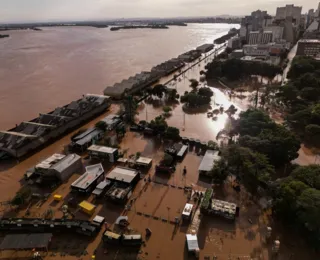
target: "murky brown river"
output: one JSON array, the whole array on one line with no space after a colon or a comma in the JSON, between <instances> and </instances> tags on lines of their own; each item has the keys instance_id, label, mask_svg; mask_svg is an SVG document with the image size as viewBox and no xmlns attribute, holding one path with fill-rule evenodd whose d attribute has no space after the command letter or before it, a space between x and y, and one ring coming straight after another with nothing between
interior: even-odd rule
<instances>
[{"instance_id":1,"label":"murky brown river","mask_svg":"<svg viewBox=\"0 0 320 260\"><path fill-rule=\"evenodd\" d=\"M175 57L184 52L205 43L212 43L214 39L220 37L236 25L222 24L190 24L186 27L171 27L167 30L128 30L113 32L107 28L103 29L85 27L43 28L43 31L9 31L10 38L0 40L0 110L7 113L0 113L0 129L7 129L24 120L28 120L37 116L39 112L45 112L67 103L86 93L102 93L104 88L143 70L149 70L153 66L166 60Z\"/></svg>"}]
</instances>

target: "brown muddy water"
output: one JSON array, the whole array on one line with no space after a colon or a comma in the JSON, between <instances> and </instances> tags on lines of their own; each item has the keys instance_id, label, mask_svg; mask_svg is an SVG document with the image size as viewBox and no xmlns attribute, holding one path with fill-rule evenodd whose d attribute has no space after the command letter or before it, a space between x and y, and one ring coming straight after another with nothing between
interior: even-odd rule
<instances>
[{"instance_id":1,"label":"brown muddy water","mask_svg":"<svg viewBox=\"0 0 320 260\"><path fill-rule=\"evenodd\" d=\"M35 31L10 32L11 38L0 41L0 109L7 112L0 114L1 129L8 129L21 121L33 118L40 112L44 112L69 102L85 93L102 93L104 86L110 85L142 70L148 70L154 65L206 42L211 42L216 38L226 33L233 25L216 24L206 25L193 24L186 27L173 27L168 30L139 30L111 32L107 29L83 28L45 28L43 32ZM44 255L45 259L89 259L97 248L97 259L172 259L176 260L189 259L186 252L185 237L188 227L183 225L177 229L171 224L137 214L141 212L171 220L180 215L187 198L183 190L154 183L145 186L144 181L140 181L134 192L135 201L133 209L128 213L131 231L145 234L145 228L149 228L154 232L140 252L132 253L127 250L103 249L101 243L102 230L94 241L89 241L75 237L54 237L52 242L55 249ZM220 198L237 203L241 209L241 215L234 225L222 219L195 218L189 227L198 231L201 260L216 255L220 259L271 259L270 246L265 240L265 232L267 225L272 225L268 213L262 211L244 191L238 194L228 184L224 187L218 188ZM136 133L127 133L121 144L121 149L128 150L128 155L138 152L153 159L153 165L148 173L154 181L177 186L191 185L201 191L211 184L199 179L198 170L201 159L194 150L190 151L182 163L178 164L176 172L171 176L158 176L154 174L154 167L162 159L164 144L151 139L144 138ZM205 141L215 138L218 132L228 124L228 117L222 112L214 122L204 114L184 114L181 104L176 104L168 124L181 128L182 135ZM21 185L20 181L27 169L54 153L61 152L70 140L71 133L13 167L0 166L0 200L5 201L12 198ZM279 260L292 259L319 259L301 245L299 240L291 241L281 233L274 232L283 242ZM229 96L228 92L211 86L215 94L212 99L213 109L222 105L226 108L233 103L240 111L247 108L248 100ZM143 103L139 109L139 120L149 120L162 113L163 101L155 99L152 103ZM206 63L201 61L200 66L196 65L170 87L176 88L180 94L189 89L189 78L199 79L199 73ZM103 203L98 203L95 213L105 216L108 223L112 224L121 213L123 208ZM54 205L52 197L41 206L31 206L30 211L32 217L38 217L50 207L54 210L54 216L59 218L62 214L60 209L64 201ZM54 192L60 194L66 199L70 193L70 184L79 176L75 174L68 182L58 187ZM31 252L18 253L5 252L0 259L17 258L30 258ZM110 113L116 113L120 107L116 105L112 105L111 110L83 127L92 126L101 118ZM73 254L85 249L89 252L88 256L79 257ZM189 170L186 176L181 173L184 166ZM79 213L77 217L86 219L89 217ZM17 214L22 217L26 212L22 210ZM83 199L94 202L92 196ZM62 256L59 252L67 252L67 256Z\"/></svg>"}]
</instances>

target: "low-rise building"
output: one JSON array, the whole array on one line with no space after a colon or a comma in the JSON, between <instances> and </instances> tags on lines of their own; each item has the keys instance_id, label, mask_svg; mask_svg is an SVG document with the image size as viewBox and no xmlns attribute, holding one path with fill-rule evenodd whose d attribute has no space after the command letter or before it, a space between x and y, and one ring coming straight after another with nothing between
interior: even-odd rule
<instances>
[{"instance_id":1,"label":"low-rise building","mask_svg":"<svg viewBox=\"0 0 320 260\"><path fill-rule=\"evenodd\" d=\"M268 56L269 54L269 50L270 46L268 45L245 45L244 44L243 49L244 56Z\"/></svg>"},{"instance_id":2,"label":"low-rise building","mask_svg":"<svg viewBox=\"0 0 320 260\"><path fill-rule=\"evenodd\" d=\"M201 52L204 53L208 52L213 49L214 45L212 44L204 44L196 48L196 50Z\"/></svg>"},{"instance_id":3,"label":"low-rise building","mask_svg":"<svg viewBox=\"0 0 320 260\"><path fill-rule=\"evenodd\" d=\"M244 54L243 55L243 50L241 49L237 50L235 50L230 54L230 58L234 58L237 59L242 58Z\"/></svg>"},{"instance_id":4,"label":"low-rise building","mask_svg":"<svg viewBox=\"0 0 320 260\"><path fill-rule=\"evenodd\" d=\"M211 150L207 150L200 164L199 169L198 169L200 174L207 175L212 169L216 161L220 160L219 152L217 151Z\"/></svg>"},{"instance_id":5,"label":"low-rise building","mask_svg":"<svg viewBox=\"0 0 320 260\"><path fill-rule=\"evenodd\" d=\"M107 180L110 180L113 184L111 188L107 191L106 195L107 199L109 199L117 203L125 203L131 196L134 188L140 179L140 174L136 170L128 168L122 167L116 167L106 176Z\"/></svg>"},{"instance_id":6,"label":"low-rise building","mask_svg":"<svg viewBox=\"0 0 320 260\"><path fill-rule=\"evenodd\" d=\"M72 174L80 171L81 173L83 167L81 157L76 154L62 155L64 154L53 154L53 155L39 163L25 174L26 178L38 177L37 183L41 183L47 181L45 180L51 181L55 179L59 180L59 181L63 182L70 178Z\"/></svg>"},{"instance_id":7,"label":"low-rise building","mask_svg":"<svg viewBox=\"0 0 320 260\"><path fill-rule=\"evenodd\" d=\"M94 164L96 165L91 165L86 167L86 172L83 174L75 181L71 184L71 188L73 191L77 191L83 193L88 193L92 191L100 182L104 180L104 170L102 165L100 164Z\"/></svg>"},{"instance_id":8,"label":"low-rise building","mask_svg":"<svg viewBox=\"0 0 320 260\"><path fill-rule=\"evenodd\" d=\"M320 39L303 39L298 42L296 55L307 56L317 56L320 52Z\"/></svg>"},{"instance_id":9,"label":"low-rise building","mask_svg":"<svg viewBox=\"0 0 320 260\"><path fill-rule=\"evenodd\" d=\"M116 148L109 147L98 145L92 145L87 149L88 151L88 153L91 158L95 158L104 159L112 163L118 160L118 149Z\"/></svg>"},{"instance_id":10,"label":"low-rise building","mask_svg":"<svg viewBox=\"0 0 320 260\"><path fill-rule=\"evenodd\" d=\"M83 152L84 151L94 142L99 140L103 137L104 133L101 129L94 128L90 128L85 131L73 137L72 136L71 143L69 146L69 149L73 151Z\"/></svg>"}]
</instances>

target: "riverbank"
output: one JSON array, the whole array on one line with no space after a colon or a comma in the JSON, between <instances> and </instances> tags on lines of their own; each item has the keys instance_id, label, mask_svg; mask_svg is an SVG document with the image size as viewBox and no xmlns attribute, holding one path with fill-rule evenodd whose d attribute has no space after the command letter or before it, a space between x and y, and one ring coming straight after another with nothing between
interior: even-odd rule
<instances>
[{"instance_id":1,"label":"riverbank","mask_svg":"<svg viewBox=\"0 0 320 260\"><path fill-rule=\"evenodd\" d=\"M169 29L169 27L165 25L144 25L138 26L140 25L135 25L131 26L127 25L128 26L121 26L111 27L110 30L113 31L125 30L134 29Z\"/></svg>"}]
</instances>

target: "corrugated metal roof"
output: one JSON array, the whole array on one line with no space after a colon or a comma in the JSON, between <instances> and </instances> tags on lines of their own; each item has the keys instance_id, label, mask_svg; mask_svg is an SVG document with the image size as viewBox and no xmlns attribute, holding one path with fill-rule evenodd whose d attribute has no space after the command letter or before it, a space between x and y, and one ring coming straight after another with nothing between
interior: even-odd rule
<instances>
[{"instance_id":1,"label":"corrugated metal roof","mask_svg":"<svg viewBox=\"0 0 320 260\"><path fill-rule=\"evenodd\" d=\"M208 171L212 170L215 161L220 159L220 156L218 155L219 151L207 150L203 158L199 167L199 171L204 171L208 172Z\"/></svg>"},{"instance_id":2,"label":"corrugated metal roof","mask_svg":"<svg viewBox=\"0 0 320 260\"><path fill-rule=\"evenodd\" d=\"M113 180L117 180L128 183L131 183L138 173L136 170L128 168L120 167L116 167L107 175L107 179Z\"/></svg>"}]
</instances>

